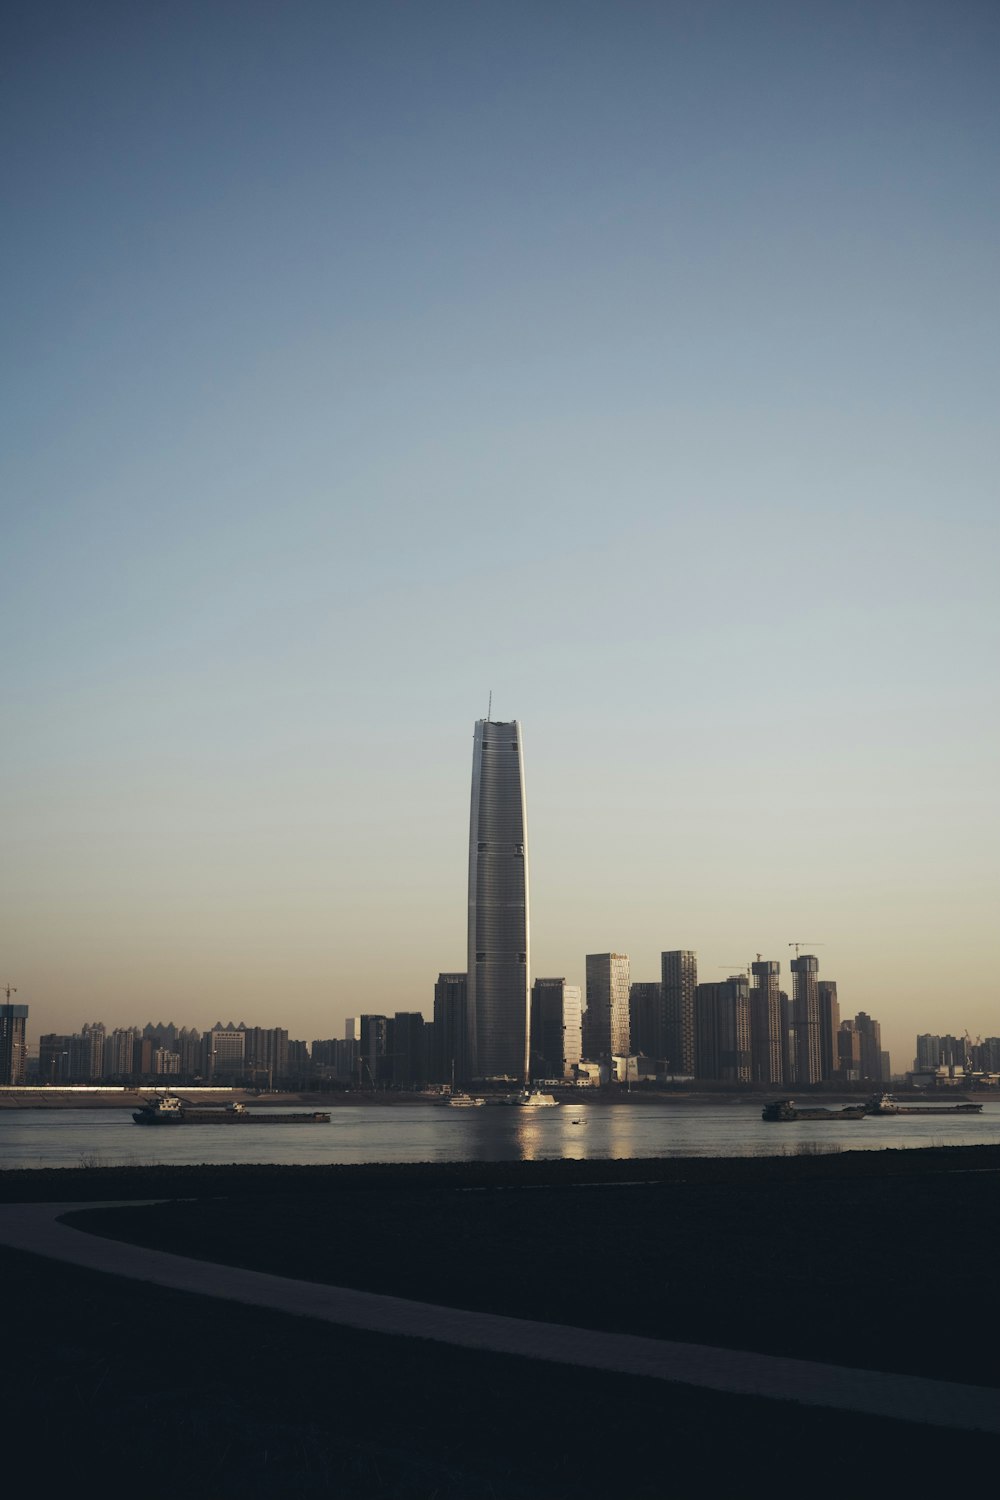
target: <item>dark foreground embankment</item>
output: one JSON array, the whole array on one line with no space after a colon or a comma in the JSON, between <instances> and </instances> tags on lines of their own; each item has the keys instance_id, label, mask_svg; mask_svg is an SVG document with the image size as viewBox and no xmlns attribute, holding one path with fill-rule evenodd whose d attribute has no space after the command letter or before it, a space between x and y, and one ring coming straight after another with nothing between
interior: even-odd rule
<instances>
[{"instance_id":1,"label":"dark foreground embankment","mask_svg":"<svg viewBox=\"0 0 1000 1500\"><path fill-rule=\"evenodd\" d=\"M588 1185L621 1182L742 1184L859 1178L926 1177L928 1173L1000 1171L1000 1145L825 1153L804 1148L799 1155L750 1158L671 1158L357 1164L313 1166L244 1165L161 1166L155 1165L0 1170L0 1202L86 1201L162 1197L172 1198L243 1194L283 1196L396 1188L484 1188ZM776 1125L776 1150L786 1143Z\"/></svg>"},{"instance_id":2,"label":"dark foreground embankment","mask_svg":"<svg viewBox=\"0 0 1000 1500\"><path fill-rule=\"evenodd\" d=\"M382 1167L109 1169L2 1173L0 1191L6 1199L191 1198L150 1208L82 1212L93 1228L176 1252L317 1280L529 1317L1000 1386L988 1298L977 1308L994 1275L1000 1149L943 1148L757 1160L503 1163ZM429 1497L660 1495L667 1480L704 1481L710 1492L760 1476L822 1493L834 1454L840 1481L946 1481L954 1450L961 1449L963 1473L987 1478L1000 1456L994 1439L936 1433L930 1442L912 1427L329 1328L94 1275L7 1252L0 1259L13 1298L6 1347L17 1352L8 1418L51 1467L96 1429L115 1431L115 1461L142 1475L144 1495L167 1494L149 1457L169 1470L169 1487L191 1496L225 1493ZM62 1434L58 1452L45 1442L56 1412Z\"/></svg>"}]
</instances>

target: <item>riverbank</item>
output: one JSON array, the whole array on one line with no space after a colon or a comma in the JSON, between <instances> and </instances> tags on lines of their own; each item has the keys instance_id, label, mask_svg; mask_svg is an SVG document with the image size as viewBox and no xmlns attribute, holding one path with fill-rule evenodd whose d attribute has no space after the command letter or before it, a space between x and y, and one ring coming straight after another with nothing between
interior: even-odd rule
<instances>
[{"instance_id":1,"label":"riverbank","mask_svg":"<svg viewBox=\"0 0 1000 1500\"><path fill-rule=\"evenodd\" d=\"M945 1288L991 1285L998 1220L999 1147L943 1148L741 1160L560 1161L299 1168L111 1168L0 1172L0 1193L6 1201L76 1200L88 1228L186 1255L454 1306L1000 1387L992 1327L976 1317L933 1316ZM44 1445L56 1409L68 1455L104 1411L116 1412L116 1457L138 1473L168 1424L172 1434L171 1483L143 1491L206 1496L237 1486L242 1494L438 1497L442 1500L569 1500L618 1492L625 1462L630 1494L659 1496L666 1477L744 1485L757 1472L815 1484L815 1452L836 1452L872 1480L901 1483L948 1478L951 1444L938 1439L931 1454L916 1430L903 1424L742 1398L338 1329L106 1278L5 1251L0 1266L18 1292L7 1336L18 1358L8 1414L20 1440ZM982 1474L1000 1457L995 1439L962 1435L963 1463ZM87 1201L161 1197L163 1205L97 1212Z\"/></svg>"}]
</instances>

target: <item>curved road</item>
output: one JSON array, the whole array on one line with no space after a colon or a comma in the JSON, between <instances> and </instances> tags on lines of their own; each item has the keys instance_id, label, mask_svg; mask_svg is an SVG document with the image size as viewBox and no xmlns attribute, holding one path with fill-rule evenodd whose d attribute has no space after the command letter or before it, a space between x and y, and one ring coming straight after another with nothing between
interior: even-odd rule
<instances>
[{"instance_id":1,"label":"curved road","mask_svg":"<svg viewBox=\"0 0 1000 1500\"><path fill-rule=\"evenodd\" d=\"M141 1205L64 1203L60 1204L0 1205L0 1243L22 1251L190 1293L221 1298L383 1334L430 1339L452 1345L663 1380L733 1394L783 1400L940 1427L1000 1433L1000 1390L733 1350L611 1333L432 1305L395 1297L313 1283L192 1259L98 1237L59 1222L60 1216L84 1209Z\"/></svg>"}]
</instances>

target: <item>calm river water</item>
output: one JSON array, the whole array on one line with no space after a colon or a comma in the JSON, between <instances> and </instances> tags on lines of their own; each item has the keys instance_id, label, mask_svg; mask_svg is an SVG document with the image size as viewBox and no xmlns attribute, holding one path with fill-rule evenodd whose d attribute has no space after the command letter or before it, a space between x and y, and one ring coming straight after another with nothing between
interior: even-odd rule
<instances>
[{"instance_id":1,"label":"calm river water","mask_svg":"<svg viewBox=\"0 0 1000 1500\"><path fill-rule=\"evenodd\" d=\"M424 1105L363 1105L333 1108L331 1124L137 1128L128 1109L46 1110L0 1110L0 1167L9 1168L221 1163L298 1164L611 1158L772 1156L845 1150L1000 1143L1000 1100L986 1103L981 1115L863 1119L859 1121L764 1124L759 1101L691 1105L661 1104L606 1106L573 1103L531 1113L501 1108L456 1111Z\"/></svg>"}]
</instances>

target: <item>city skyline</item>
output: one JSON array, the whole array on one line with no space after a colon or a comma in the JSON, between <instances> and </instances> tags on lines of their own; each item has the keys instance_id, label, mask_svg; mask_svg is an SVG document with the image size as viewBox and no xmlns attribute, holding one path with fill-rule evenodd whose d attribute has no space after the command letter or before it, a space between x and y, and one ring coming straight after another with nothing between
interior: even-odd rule
<instances>
[{"instance_id":1,"label":"city skyline","mask_svg":"<svg viewBox=\"0 0 1000 1500\"><path fill-rule=\"evenodd\" d=\"M5 562L0 960L37 1030L69 1031L87 1017L237 1015L324 1037L360 1011L428 1011L436 975L465 969L469 722L488 711L526 724L530 748L532 971L582 986L587 953L627 952L633 980L656 982L663 951L697 951L700 974L723 980L756 957L788 967L797 941L837 983L842 1012L878 1015L893 1059L908 1059L914 1033L1000 1031L984 975L997 968L997 563L996 440L1000 15L982 4L648 5L535 4L239 7L12 8L9 79L0 108L8 140L1 476Z\"/></svg>"}]
</instances>

